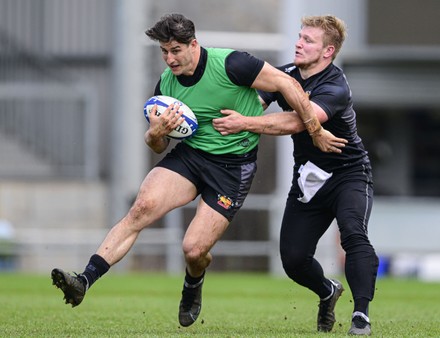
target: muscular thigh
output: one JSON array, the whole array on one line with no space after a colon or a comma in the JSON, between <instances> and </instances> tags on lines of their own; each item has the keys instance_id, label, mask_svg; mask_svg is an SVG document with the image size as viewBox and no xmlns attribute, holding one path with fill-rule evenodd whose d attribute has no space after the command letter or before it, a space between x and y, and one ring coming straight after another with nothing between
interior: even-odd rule
<instances>
[{"instance_id":1,"label":"muscular thigh","mask_svg":"<svg viewBox=\"0 0 440 338\"><path fill-rule=\"evenodd\" d=\"M139 191L136 201L138 204L142 205L142 208L147 209L150 213L154 214L156 218L160 217L170 210L186 204L193 200L197 196L197 191L193 183L178 173L168 169L160 167L154 167L144 180Z\"/></svg>"},{"instance_id":2,"label":"muscular thigh","mask_svg":"<svg viewBox=\"0 0 440 338\"><path fill-rule=\"evenodd\" d=\"M205 203L222 216L231 221L237 212L241 207L249 191L257 169L256 158L256 149L251 152L249 156L239 155L214 155L204 152L196 150L183 143L179 143L167 156L158 163L158 167L166 168L179 173L193 184Z\"/></svg>"},{"instance_id":3,"label":"muscular thigh","mask_svg":"<svg viewBox=\"0 0 440 338\"><path fill-rule=\"evenodd\" d=\"M197 207L195 216L188 227L183 240L183 249L185 253L191 250L196 250L203 255L209 252L214 245L220 238L229 225L227 218L222 215L208 205L201 198Z\"/></svg>"}]
</instances>

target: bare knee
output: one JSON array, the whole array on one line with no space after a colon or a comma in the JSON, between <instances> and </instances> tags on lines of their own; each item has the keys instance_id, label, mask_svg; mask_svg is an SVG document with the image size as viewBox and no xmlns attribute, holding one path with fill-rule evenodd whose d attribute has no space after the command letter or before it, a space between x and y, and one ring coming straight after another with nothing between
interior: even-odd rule
<instances>
[{"instance_id":1,"label":"bare knee","mask_svg":"<svg viewBox=\"0 0 440 338\"><path fill-rule=\"evenodd\" d=\"M211 257L208 250L203 248L203 246L195 242L184 241L182 247L186 263L191 266L197 267L200 266L208 266L211 260Z\"/></svg>"},{"instance_id":2,"label":"bare knee","mask_svg":"<svg viewBox=\"0 0 440 338\"><path fill-rule=\"evenodd\" d=\"M188 241L184 241L182 247L186 262L191 262L198 261L203 254L201 249L193 243L189 243Z\"/></svg>"},{"instance_id":3,"label":"bare knee","mask_svg":"<svg viewBox=\"0 0 440 338\"><path fill-rule=\"evenodd\" d=\"M135 229L139 231L148 226L155 220L154 216L153 216L156 212L158 205L157 201L153 199L147 198L137 198L131 207L126 217L129 224Z\"/></svg>"}]
</instances>

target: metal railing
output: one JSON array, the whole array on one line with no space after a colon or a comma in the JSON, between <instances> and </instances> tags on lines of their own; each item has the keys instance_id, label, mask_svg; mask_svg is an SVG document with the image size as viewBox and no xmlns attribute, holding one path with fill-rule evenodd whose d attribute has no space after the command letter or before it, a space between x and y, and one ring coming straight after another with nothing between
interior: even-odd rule
<instances>
[{"instance_id":1,"label":"metal railing","mask_svg":"<svg viewBox=\"0 0 440 338\"><path fill-rule=\"evenodd\" d=\"M86 60L97 56L106 57L109 51L109 40L105 20L96 20L97 13L108 14L112 7L111 3L104 0L94 0L80 3L38 0L26 0L20 1L4 0L0 5L0 178L10 177L29 178L36 177L93 179L97 177L99 172L98 145L98 93L99 89L76 77L75 70L65 66L61 58L81 57Z\"/></svg>"},{"instance_id":2,"label":"metal railing","mask_svg":"<svg viewBox=\"0 0 440 338\"><path fill-rule=\"evenodd\" d=\"M98 174L98 113L96 96L92 87L84 84L69 85L51 84L35 84L10 82L0 84L0 131L2 139L20 146L14 148L14 154L3 151L0 155L0 164L11 164L12 158L17 158L17 149L22 149L23 153L27 153L49 166L48 175L73 178L96 178ZM15 172L32 178L32 165L28 168L21 168ZM17 166L24 165L18 161ZM14 169L9 175L14 175Z\"/></svg>"}]
</instances>

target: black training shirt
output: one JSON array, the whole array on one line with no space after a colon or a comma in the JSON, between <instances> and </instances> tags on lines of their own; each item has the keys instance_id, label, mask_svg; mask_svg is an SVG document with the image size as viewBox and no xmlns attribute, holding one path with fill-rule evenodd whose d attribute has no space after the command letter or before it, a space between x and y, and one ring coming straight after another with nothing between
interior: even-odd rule
<instances>
[{"instance_id":1,"label":"black training shirt","mask_svg":"<svg viewBox=\"0 0 440 338\"><path fill-rule=\"evenodd\" d=\"M356 116L353 106L351 91L342 70L333 64L330 64L327 68L320 72L305 80L301 78L298 68L291 63L277 68L288 74L300 83L305 92L309 94L310 100L317 104L325 111L328 116L329 120L321 125L335 135L348 140L348 144L342 150L342 154L330 153L324 153L314 146L311 138L306 131L291 136L294 142L295 171L297 171L300 165L310 161L322 169L328 172L332 172L340 169L362 164L366 165L370 164L367 153L361 140L357 133ZM292 109L288 104L282 95L278 92L274 93L257 91L267 105L275 101L285 111L292 111Z\"/></svg>"}]
</instances>

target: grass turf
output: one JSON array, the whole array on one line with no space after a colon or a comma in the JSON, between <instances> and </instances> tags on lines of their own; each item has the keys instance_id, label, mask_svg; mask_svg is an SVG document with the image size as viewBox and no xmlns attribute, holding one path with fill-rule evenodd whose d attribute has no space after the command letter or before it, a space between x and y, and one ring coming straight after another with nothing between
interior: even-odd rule
<instances>
[{"instance_id":1,"label":"grass turf","mask_svg":"<svg viewBox=\"0 0 440 338\"><path fill-rule=\"evenodd\" d=\"M0 273L0 337L7 337L297 337L345 336L350 325L353 302L346 281L342 279L346 289L339 301L336 310L337 323L331 333L316 333L317 298L311 292L284 278L276 278L262 274L232 274L208 272L204 287L202 312L197 322L188 328L180 327L177 320L177 312L183 276L168 276L160 274L134 274L120 275L109 273L90 289L83 303L75 308L63 304L61 291L52 286L49 276ZM380 337L440 337L440 283L424 283L414 280L385 279L378 279L375 299L370 307L373 336Z\"/></svg>"}]
</instances>

